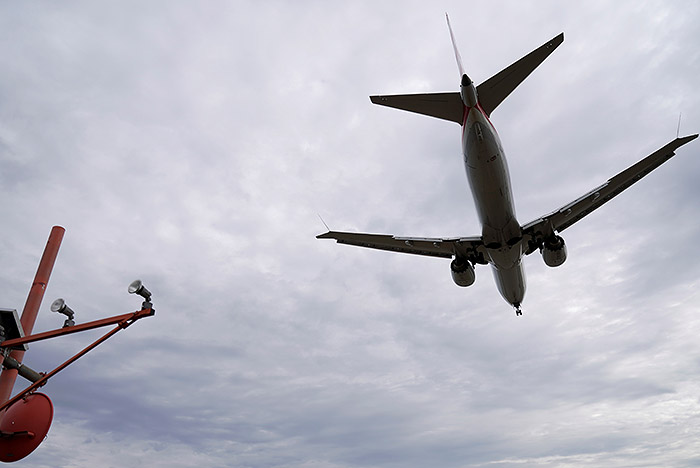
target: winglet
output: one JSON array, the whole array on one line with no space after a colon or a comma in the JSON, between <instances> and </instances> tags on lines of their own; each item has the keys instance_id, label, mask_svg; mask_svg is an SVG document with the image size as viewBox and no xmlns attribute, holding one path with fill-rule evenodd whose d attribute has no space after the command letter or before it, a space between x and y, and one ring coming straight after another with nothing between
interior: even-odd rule
<instances>
[{"instance_id":1,"label":"winglet","mask_svg":"<svg viewBox=\"0 0 700 468\"><path fill-rule=\"evenodd\" d=\"M328 231L330 231L330 229L326 222L323 219L320 214L321 213L317 213L318 216L321 221Z\"/></svg>"}]
</instances>

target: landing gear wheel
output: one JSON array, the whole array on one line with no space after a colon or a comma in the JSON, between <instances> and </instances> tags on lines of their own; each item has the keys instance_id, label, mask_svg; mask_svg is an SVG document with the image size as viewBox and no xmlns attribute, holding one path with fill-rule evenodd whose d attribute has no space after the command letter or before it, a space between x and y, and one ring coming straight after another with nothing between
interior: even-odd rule
<instances>
[{"instance_id":1,"label":"landing gear wheel","mask_svg":"<svg viewBox=\"0 0 700 468\"><path fill-rule=\"evenodd\" d=\"M516 316L522 316L522 313L521 308L519 304L516 304L515 307L515 312Z\"/></svg>"}]
</instances>

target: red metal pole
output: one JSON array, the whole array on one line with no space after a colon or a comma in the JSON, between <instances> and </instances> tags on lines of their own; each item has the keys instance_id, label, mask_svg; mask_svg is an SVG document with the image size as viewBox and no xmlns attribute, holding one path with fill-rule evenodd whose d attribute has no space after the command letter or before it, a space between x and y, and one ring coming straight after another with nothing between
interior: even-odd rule
<instances>
[{"instance_id":1,"label":"red metal pole","mask_svg":"<svg viewBox=\"0 0 700 468\"><path fill-rule=\"evenodd\" d=\"M51 231L47 244L41 259L21 317L20 319L25 335L31 335L44 294L47 285L65 232L65 228L58 226L54 226ZM0 404L6 402L10 397L18 372L16 369L3 369L0 378ZM9 355L21 363L25 352L20 350L15 350Z\"/></svg>"}]
</instances>

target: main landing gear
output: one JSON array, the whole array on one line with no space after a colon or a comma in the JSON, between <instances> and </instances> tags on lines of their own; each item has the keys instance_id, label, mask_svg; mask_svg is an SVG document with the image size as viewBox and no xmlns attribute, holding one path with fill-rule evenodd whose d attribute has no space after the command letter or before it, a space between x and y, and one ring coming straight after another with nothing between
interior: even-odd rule
<instances>
[{"instance_id":1,"label":"main landing gear","mask_svg":"<svg viewBox=\"0 0 700 468\"><path fill-rule=\"evenodd\" d=\"M516 303L515 305L514 303L515 311L516 316L521 316L522 314L521 305Z\"/></svg>"}]
</instances>

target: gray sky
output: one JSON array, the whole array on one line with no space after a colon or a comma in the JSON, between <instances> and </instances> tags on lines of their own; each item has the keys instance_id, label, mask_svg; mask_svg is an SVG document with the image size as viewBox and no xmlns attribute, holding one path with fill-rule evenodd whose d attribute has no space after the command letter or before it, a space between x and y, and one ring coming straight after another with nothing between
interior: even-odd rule
<instances>
[{"instance_id":1,"label":"gray sky","mask_svg":"<svg viewBox=\"0 0 700 468\"><path fill-rule=\"evenodd\" d=\"M35 331L57 328L63 320L47 308L55 297L64 297L82 322L138 309L141 301L125 292L130 281L140 277L153 293L157 315L132 326L51 380L44 390L56 405L53 425L43 446L16 466L348 467L697 466L700 462L699 223L700 144L694 141L646 179L565 233L570 258L560 269L548 269L537 254L525 259L529 287L521 318L499 297L488 268L477 268L477 284L464 290L451 282L448 261L353 248L313 238L324 230L317 213L334 229L421 236L475 235L480 230L462 166L458 125L372 105L367 95L457 90L459 79L443 14L448 10L467 71L477 84L564 30L565 43L492 114L509 158L519 220L524 223L563 205L674 138L680 111L682 135L700 131L700 4L694 1L539 2L3 2L0 9L0 218L5 226L0 241L0 306L21 310L52 224L67 230ZM24 362L39 371L50 370L100 333L33 344Z\"/></svg>"}]
</instances>

